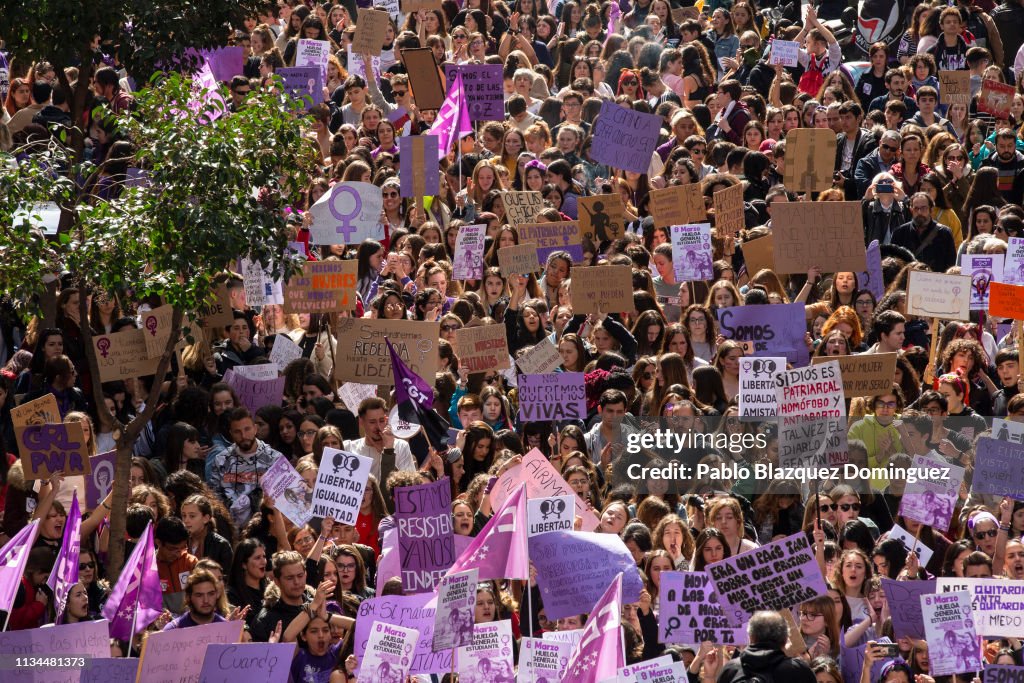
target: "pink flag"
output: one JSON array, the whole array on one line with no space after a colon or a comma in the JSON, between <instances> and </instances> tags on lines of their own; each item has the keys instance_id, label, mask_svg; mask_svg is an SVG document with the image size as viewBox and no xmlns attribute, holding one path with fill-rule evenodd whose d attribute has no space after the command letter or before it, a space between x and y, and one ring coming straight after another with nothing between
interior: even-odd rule
<instances>
[{"instance_id":1,"label":"pink flag","mask_svg":"<svg viewBox=\"0 0 1024 683\"><path fill-rule=\"evenodd\" d=\"M527 518L525 485L520 485L488 522L480 533L457 559L448 574L460 572L476 568L479 572L479 579L484 580L506 578L528 580L529 574L526 540L526 526Z\"/></svg>"},{"instance_id":2,"label":"pink flag","mask_svg":"<svg viewBox=\"0 0 1024 683\"><path fill-rule=\"evenodd\" d=\"M616 677L619 669L625 665L623 650L620 644L620 630L622 602L622 574L618 574L595 607L587 621L579 644L572 652L561 680L562 683L589 683Z\"/></svg>"},{"instance_id":3,"label":"pink flag","mask_svg":"<svg viewBox=\"0 0 1024 683\"><path fill-rule=\"evenodd\" d=\"M37 535L40 520L36 519L29 525L21 529L0 551L0 610L9 612L13 605L17 591L23 575L29 551L33 545Z\"/></svg>"},{"instance_id":4,"label":"pink flag","mask_svg":"<svg viewBox=\"0 0 1024 683\"><path fill-rule=\"evenodd\" d=\"M122 640L130 640L133 632L137 633L156 620L163 608L162 592L159 578L154 546L152 524L149 524L122 570L117 583L114 587L101 613L110 623L110 636Z\"/></svg>"},{"instance_id":5,"label":"pink flag","mask_svg":"<svg viewBox=\"0 0 1024 683\"><path fill-rule=\"evenodd\" d=\"M66 605L66 599L73 585L79 581L79 557L81 541L80 530L82 520L76 491L75 490L65 526L62 544L55 564L47 580L47 585L53 590L56 610L56 623L60 624Z\"/></svg>"},{"instance_id":6,"label":"pink flag","mask_svg":"<svg viewBox=\"0 0 1024 683\"><path fill-rule=\"evenodd\" d=\"M473 130L470 121L468 108L465 101L462 76L457 70L450 86L445 100L433 124L426 134L438 136L440 154L445 157L451 149L452 144Z\"/></svg>"}]
</instances>

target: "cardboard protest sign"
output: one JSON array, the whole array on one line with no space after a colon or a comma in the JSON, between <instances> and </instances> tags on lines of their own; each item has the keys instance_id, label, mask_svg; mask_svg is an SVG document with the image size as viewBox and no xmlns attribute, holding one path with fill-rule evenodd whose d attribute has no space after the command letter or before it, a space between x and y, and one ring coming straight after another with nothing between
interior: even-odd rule
<instances>
[{"instance_id":1,"label":"cardboard protest sign","mask_svg":"<svg viewBox=\"0 0 1024 683\"><path fill-rule=\"evenodd\" d=\"M276 460L261 478L261 485L265 493L273 499L277 510L297 526L304 526L312 517L312 492L302 477L297 472L286 457L281 457Z\"/></svg>"},{"instance_id":2,"label":"cardboard protest sign","mask_svg":"<svg viewBox=\"0 0 1024 683\"><path fill-rule=\"evenodd\" d=\"M769 65L773 66L777 64L787 67L797 67L800 45L797 41L788 41L775 39L771 43L771 49L769 59Z\"/></svg>"},{"instance_id":3,"label":"cardboard protest sign","mask_svg":"<svg viewBox=\"0 0 1024 683\"><path fill-rule=\"evenodd\" d=\"M420 10L440 9L442 5L441 0L400 0L401 12L407 15L414 13Z\"/></svg>"},{"instance_id":4,"label":"cardboard protest sign","mask_svg":"<svg viewBox=\"0 0 1024 683\"><path fill-rule=\"evenodd\" d=\"M252 678L253 673L259 672L261 683L287 683L290 673L290 666L295 653L296 643L265 643L251 642L242 644L224 644L212 643L206 646L206 652L198 683L241 683Z\"/></svg>"},{"instance_id":5,"label":"cardboard protest sign","mask_svg":"<svg viewBox=\"0 0 1024 683\"><path fill-rule=\"evenodd\" d=\"M959 498L960 488L964 478L965 468L949 464L946 460L922 455L914 455L913 467L921 471L929 470L948 473L947 477L936 477L931 479L919 478L915 481L908 481L900 505L899 514L904 517L944 532L948 530L952 515Z\"/></svg>"},{"instance_id":6,"label":"cardboard protest sign","mask_svg":"<svg viewBox=\"0 0 1024 683\"><path fill-rule=\"evenodd\" d=\"M557 347L546 337L520 355L516 362L521 372L527 375L535 375L552 373L562 365L562 358Z\"/></svg>"},{"instance_id":7,"label":"cardboard protest sign","mask_svg":"<svg viewBox=\"0 0 1024 683\"><path fill-rule=\"evenodd\" d=\"M578 221L562 221L562 222L526 223L517 226L521 243L535 243L538 261L542 265L546 264L549 254L558 251L564 251L568 252L573 262L578 263L583 260L583 251Z\"/></svg>"},{"instance_id":8,"label":"cardboard protest sign","mask_svg":"<svg viewBox=\"0 0 1024 683\"><path fill-rule=\"evenodd\" d=\"M732 237L737 233L745 228L744 203L743 196L744 192L741 182L730 187L713 193L713 206L715 210L715 232L718 237Z\"/></svg>"},{"instance_id":9,"label":"cardboard protest sign","mask_svg":"<svg viewBox=\"0 0 1024 683\"><path fill-rule=\"evenodd\" d=\"M569 419L584 419L587 413L586 404L586 396L583 373L567 372L542 375L522 375L519 379L519 417L522 422L558 421Z\"/></svg>"},{"instance_id":10,"label":"cardboard protest sign","mask_svg":"<svg viewBox=\"0 0 1024 683\"><path fill-rule=\"evenodd\" d=\"M407 680L411 663L411 655L421 634L414 629L401 627L393 624L379 621L373 624L363 656L359 660L357 683L376 683L380 681Z\"/></svg>"},{"instance_id":11,"label":"cardboard protest sign","mask_svg":"<svg viewBox=\"0 0 1024 683\"><path fill-rule=\"evenodd\" d=\"M224 621L197 626L150 633L143 641L143 646L138 672L139 680L148 683L178 683L182 680L198 680L203 667L207 646L211 644L234 644L240 640L243 625L241 621Z\"/></svg>"},{"instance_id":12,"label":"cardboard protest sign","mask_svg":"<svg viewBox=\"0 0 1024 683\"><path fill-rule=\"evenodd\" d=\"M574 501L575 496L569 495L546 498L527 499L527 536L531 537L543 533L554 531L561 531L572 532L575 508Z\"/></svg>"},{"instance_id":13,"label":"cardboard protest sign","mask_svg":"<svg viewBox=\"0 0 1024 683\"><path fill-rule=\"evenodd\" d=\"M252 413L267 405L280 405L282 398L286 379L282 376L264 380L252 379L230 369L224 376L223 381L233 388L243 406L247 407ZM270 366L276 376L277 371L276 366Z\"/></svg>"},{"instance_id":14,"label":"cardboard protest sign","mask_svg":"<svg viewBox=\"0 0 1024 683\"><path fill-rule=\"evenodd\" d=\"M762 269L769 269L774 270L775 266L774 251L774 238L772 234L768 234L749 241L742 243L742 252L748 276L752 277Z\"/></svg>"},{"instance_id":15,"label":"cardboard protest sign","mask_svg":"<svg viewBox=\"0 0 1024 683\"><path fill-rule=\"evenodd\" d=\"M971 607L971 596L966 590L953 593L926 595L921 596L923 618L927 642L935 644L929 650L929 669L931 674L937 676L979 671L983 666L978 645L978 635L975 629L974 618Z\"/></svg>"},{"instance_id":16,"label":"cardboard protest sign","mask_svg":"<svg viewBox=\"0 0 1024 683\"><path fill-rule=\"evenodd\" d=\"M390 16L386 11L363 8L358 8L357 28L352 43L352 50L358 54L381 55L382 47L385 42L388 28L390 24Z\"/></svg>"},{"instance_id":17,"label":"cardboard protest sign","mask_svg":"<svg viewBox=\"0 0 1024 683\"><path fill-rule=\"evenodd\" d=\"M434 630L431 648L435 652L471 644L473 640L476 593L478 582L478 569L472 569L442 576L438 590L437 609L435 613Z\"/></svg>"},{"instance_id":18,"label":"cardboard protest sign","mask_svg":"<svg viewBox=\"0 0 1024 683\"><path fill-rule=\"evenodd\" d=\"M772 231L774 239L775 272L779 274L806 273L814 265L833 272L847 271L856 272L866 271L867 266L860 202L791 202L772 207Z\"/></svg>"},{"instance_id":19,"label":"cardboard protest sign","mask_svg":"<svg viewBox=\"0 0 1024 683\"><path fill-rule=\"evenodd\" d=\"M434 591L441 578L453 565L457 557L455 553L451 509L451 481L445 476L435 482L409 487L398 487L394 490L395 520L398 530L402 584L405 594Z\"/></svg>"},{"instance_id":20,"label":"cardboard protest sign","mask_svg":"<svg viewBox=\"0 0 1024 683\"><path fill-rule=\"evenodd\" d=\"M603 99L599 115L593 125L591 155L596 162L627 171L638 173L647 173L661 133L662 117L633 110Z\"/></svg>"},{"instance_id":21,"label":"cardboard protest sign","mask_svg":"<svg viewBox=\"0 0 1024 683\"><path fill-rule=\"evenodd\" d=\"M571 276L571 299L575 313L621 312L634 310L632 268L626 265L574 267Z\"/></svg>"},{"instance_id":22,"label":"cardboard protest sign","mask_svg":"<svg viewBox=\"0 0 1024 683\"><path fill-rule=\"evenodd\" d=\"M923 271L911 271L909 276L907 314L950 320L969 320L970 305L971 278L967 275L955 275L935 273Z\"/></svg>"},{"instance_id":23,"label":"cardboard protest sign","mask_svg":"<svg viewBox=\"0 0 1024 683\"><path fill-rule=\"evenodd\" d=\"M744 624L755 611L787 609L822 595L826 595L826 586L809 541L801 531L793 535L706 566L726 618L733 627Z\"/></svg>"},{"instance_id":24,"label":"cardboard protest sign","mask_svg":"<svg viewBox=\"0 0 1024 683\"><path fill-rule=\"evenodd\" d=\"M511 275L526 275L540 271L536 247L532 244L521 244L498 249L499 266L502 276L507 277Z\"/></svg>"},{"instance_id":25,"label":"cardboard protest sign","mask_svg":"<svg viewBox=\"0 0 1024 683\"><path fill-rule=\"evenodd\" d=\"M1012 85L989 79L984 79L977 105L978 111L991 114L998 120L1007 120L1010 114L1014 95L1014 89Z\"/></svg>"},{"instance_id":26,"label":"cardboard protest sign","mask_svg":"<svg viewBox=\"0 0 1024 683\"><path fill-rule=\"evenodd\" d=\"M460 368L465 367L472 373L486 372L490 370L499 370L511 368L508 343L506 336L506 329L504 325L479 325L472 327L463 327L455 331L454 347L455 353L459 360Z\"/></svg>"},{"instance_id":27,"label":"cardboard protest sign","mask_svg":"<svg viewBox=\"0 0 1024 683\"><path fill-rule=\"evenodd\" d=\"M970 310L988 311L990 283L1001 280L1003 271L1003 254L964 254L961 259L961 273L970 275L971 279Z\"/></svg>"},{"instance_id":28,"label":"cardboard protest sign","mask_svg":"<svg viewBox=\"0 0 1024 683\"><path fill-rule=\"evenodd\" d=\"M819 192L829 189L832 185L837 144L835 133L829 129L797 128L786 134L786 162L784 172L784 184L790 191L802 193ZM859 220L860 212L859 206L856 215ZM773 227L775 222L773 206ZM795 131L796 135L791 137Z\"/></svg>"},{"instance_id":29,"label":"cardboard protest sign","mask_svg":"<svg viewBox=\"0 0 1024 683\"><path fill-rule=\"evenodd\" d=\"M357 264L355 260L308 261L302 264L301 270L290 278L284 285L284 312L289 313L324 313L354 310L356 306Z\"/></svg>"},{"instance_id":30,"label":"cardboard protest sign","mask_svg":"<svg viewBox=\"0 0 1024 683\"><path fill-rule=\"evenodd\" d=\"M399 52L408 72L410 85L417 108L424 110L435 110L440 109L446 96L445 88L432 50L428 46L423 48L403 49Z\"/></svg>"},{"instance_id":31,"label":"cardboard protest sign","mask_svg":"<svg viewBox=\"0 0 1024 683\"><path fill-rule=\"evenodd\" d=\"M597 244L602 242L616 239L622 235L626 224L625 209L621 196L617 194L605 194L578 198L577 203L578 207L579 223L581 235Z\"/></svg>"},{"instance_id":32,"label":"cardboard protest sign","mask_svg":"<svg viewBox=\"0 0 1024 683\"><path fill-rule=\"evenodd\" d=\"M713 250L711 240L711 228L709 222L695 225L671 225L672 259L676 282L704 281L713 279Z\"/></svg>"},{"instance_id":33,"label":"cardboard protest sign","mask_svg":"<svg viewBox=\"0 0 1024 683\"><path fill-rule=\"evenodd\" d=\"M396 623L419 633L419 637L411 653L412 662L409 674L449 673L452 665L452 650L444 650L434 653L432 647L437 597L431 592L411 595L392 595L364 600L360 605L356 621L354 645L354 653L361 662L368 644L371 632L371 627L380 622Z\"/></svg>"},{"instance_id":34,"label":"cardboard protest sign","mask_svg":"<svg viewBox=\"0 0 1024 683\"><path fill-rule=\"evenodd\" d=\"M754 349L747 355L764 356L785 356L788 362L797 368L807 364L809 354L804 339L806 324L803 303L775 304L751 305L718 309L720 332L725 338L741 342L751 342Z\"/></svg>"},{"instance_id":35,"label":"cardboard protest sign","mask_svg":"<svg viewBox=\"0 0 1024 683\"><path fill-rule=\"evenodd\" d=\"M89 458L90 474L84 477L86 495L85 500L87 509L94 509L103 501L110 492L115 478L116 452L112 450Z\"/></svg>"},{"instance_id":36,"label":"cardboard protest sign","mask_svg":"<svg viewBox=\"0 0 1024 683\"><path fill-rule=\"evenodd\" d=\"M989 285L989 312L991 316L1010 318L1018 320L1024 319L1024 286L1012 285L992 281Z\"/></svg>"},{"instance_id":37,"label":"cardboard protest sign","mask_svg":"<svg viewBox=\"0 0 1024 683\"><path fill-rule=\"evenodd\" d=\"M453 271L452 279L460 281L471 280L481 280L483 273L483 260L487 226L485 224L460 226L457 235L452 267Z\"/></svg>"},{"instance_id":38,"label":"cardboard protest sign","mask_svg":"<svg viewBox=\"0 0 1024 683\"><path fill-rule=\"evenodd\" d=\"M91 661L104 660L110 657L108 621L101 619L94 621L89 621L38 628L0 632L0 653L5 663L3 677L4 683L76 683L80 681L80 668L72 663L72 658L83 658L87 666ZM65 668L55 661L46 666L15 666L17 658L33 657L71 658ZM114 683L113 679L105 679L102 683ZM128 661L138 664L138 659L133 659Z\"/></svg>"},{"instance_id":39,"label":"cardboard protest sign","mask_svg":"<svg viewBox=\"0 0 1024 683\"><path fill-rule=\"evenodd\" d=\"M865 254L867 265L866 270L858 273L858 283L861 289L865 289L871 292L875 296L876 300L881 300L884 295L885 287L882 270L881 263L880 245L878 240L873 240L868 246Z\"/></svg>"},{"instance_id":40,"label":"cardboard protest sign","mask_svg":"<svg viewBox=\"0 0 1024 683\"><path fill-rule=\"evenodd\" d=\"M98 364L101 382L110 382L151 375L155 374L161 358L148 358L146 350L146 343L143 329L128 329L118 333L106 335L97 335L93 337L94 353Z\"/></svg>"},{"instance_id":41,"label":"cardboard protest sign","mask_svg":"<svg viewBox=\"0 0 1024 683\"><path fill-rule=\"evenodd\" d=\"M510 619L495 622L475 624L471 644L457 649L457 669L461 680L490 681L512 681L514 676L513 671L513 641Z\"/></svg>"},{"instance_id":42,"label":"cardboard protest sign","mask_svg":"<svg viewBox=\"0 0 1024 683\"><path fill-rule=\"evenodd\" d=\"M825 357L815 357L811 359L812 366L835 360L839 363L842 377L844 397L851 398L878 395L890 391L894 381L897 353L886 353L882 354L867 354Z\"/></svg>"},{"instance_id":43,"label":"cardboard protest sign","mask_svg":"<svg viewBox=\"0 0 1024 683\"><path fill-rule=\"evenodd\" d=\"M61 471L67 476L89 474L91 470L84 430L80 422L33 425L14 428L25 479L48 479L54 472Z\"/></svg>"},{"instance_id":44,"label":"cardboard protest sign","mask_svg":"<svg viewBox=\"0 0 1024 683\"><path fill-rule=\"evenodd\" d=\"M900 638L904 637L918 639L925 638L923 619L921 609L920 596L936 592L936 583L935 579L927 580L918 580L898 581L882 576L881 581L888 605L896 637Z\"/></svg>"},{"instance_id":45,"label":"cardboard protest sign","mask_svg":"<svg viewBox=\"0 0 1024 683\"><path fill-rule=\"evenodd\" d=\"M537 191L507 191L502 194L503 204L505 209L506 219L510 225L517 228L522 225L534 221L538 213L544 209L544 202L541 193Z\"/></svg>"},{"instance_id":46,"label":"cardboard protest sign","mask_svg":"<svg viewBox=\"0 0 1024 683\"><path fill-rule=\"evenodd\" d=\"M379 223L383 202L381 189L369 183L353 182L338 182L309 209L314 219L310 229L311 242L320 245L339 245L344 244L357 245L367 239L383 240L384 236L383 226Z\"/></svg>"},{"instance_id":47,"label":"cardboard protest sign","mask_svg":"<svg viewBox=\"0 0 1024 683\"><path fill-rule=\"evenodd\" d=\"M233 316L230 298L226 285L220 285L211 293L208 303L197 312L203 327L212 328L223 328L232 324Z\"/></svg>"},{"instance_id":48,"label":"cardboard protest sign","mask_svg":"<svg viewBox=\"0 0 1024 683\"><path fill-rule=\"evenodd\" d=\"M334 376L339 381L389 386L393 385L392 365L385 341L385 336L389 339L402 360L430 386L434 385L439 362L437 347L439 336L439 323L422 321L344 318L339 321Z\"/></svg>"},{"instance_id":49,"label":"cardboard protest sign","mask_svg":"<svg viewBox=\"0 0 1024 683\"><path fill-rule=\"evenodd\" d=\"M652 189L649 195L649 208L654 221L654 227L668 227L672 225L695 224L704 222L708 219L700 184L674 185L663 189Z\"/></svg>"},{"instance_id":50,"label":"cardboard protest sign","mask_svg":"<svg viewBox=\"0 0 1024 683\"><path fill-rule=\"evenodd\" d=\"M272 289L272 282L263 266L258 262L251 261L249 258L245 257L240 260L240 271L243 279L246 301L250 306L261 306L271 303Z\"/></svg>"},{"instance_id":51,"label":"cardboard protest sign","mask_svg":"<svg viewBox=\"0 0 1024 683\"><path fill-rule=\"evenodd\" d=\"M55 395L50 392L40 397L12 408L10 412L13 425L15 427L53 423L60 423L62 419Z\"/></svg>"},{"instance_id":52,"label":"cardboard protest sign","mask_svg":"<svg viewBox=\"0 0 1024 683\"><path fill-rule=\"evenodd\" d=\"M723 612L708 573L704 571L681 572L671 571L661 573L660 602L660 611L658 615L658 641L664 643L695 643L707 641L718 644L741 645L747 642L746 628L732 627Z\"/></svg>"},{"instance_id":53,"label":"cardboard protest sign","mask_svg":"<svg viewBox=\"0 0 1024 683\"><path fill-rule=\"evenodd\" d=\"M282 79L284 90L296 99L303 100L307 108L323 103L323 92L322 69L317 66L299 66L295 67L280 67L274 73ZM317 43L323 41L308 41Z\"/></svg>"},{"instance_id":54,"label":"cardboard protest sign","mask_svg":"<svg viewBox=\"0 0 1024 683\"><path fill-rule=\"evenodd\" d=\"M700 16L700 8L692 6L688 7L672 8L671 13L673 19L678 25L689 19L698 19Z\"/></svg>"},{"instance_id":55,"label":"cardboard protest sign","mask_svg":"<svg viewBox=\"0 0 1024 683\"><path fill-rule=\"evenodd\" d=\"M558 619L591 612L609 584L619 573L623 573L623 603L633 602L639 598L642 584L636 565L624 543L617 535L588 532L572 532L554 531L529 538L529 556L537 571L537 580L548 619ZM582 573L574 570L579 566L587 566L589 571Z\"/></svg>"},{"instance_id":56,"label":"cardboard protest sign","mask_svg":"<svg viewBox=\"0 0 1024 683\"><path fill-rule=\"evenodd\" d=\"M268 359L272 365L276 366L278 372L283 373L286 366L291 362L302 357L302 349L291 338L286 335L280 333L275 336L272 349Z\"/></svg>"},{"instance_id":57,"label":"cardboard protest sign","mask_svg":"<svg viewBox=\"0 0 1024 683\"><path fill-rule=\"evenodd\" d=\"M1004 637L1024 637L1024 617L1020 610L1021 596L1024 596L1024 580L994 580L982 578L941 577L936 580L936 593L945 594L967 591L970 596L975 626L978 636L999 638Z\"/></svg>"},{"instance_id":58,"label":"cardboard protest sign","mask_svg":"<svg viewBox=\"0 0 1024 683\"><path fill-rule=\"evenodd\" d=\"M579 516L583 521L582 531L591 531L598 526L599 520L575 493L561 475L538 449L534 448L523 459L522 464L510 468L499 478L490 494L495 509L500 509L510 495L522 484L526 485L528 499L570 495L575 496L575 516Z\"/></svg>"},{"instance_id":59,"label":"cardboard protest sign","mask_svg":"<svg viewBox=\"0 0 1024 683\"><path fill-rule=\"evenodd\" d=\"M1019 499L1024 499L1024 468L1020 467L1024 459L1024 446L1010 441L1003 441L989 437L979 437L976 442L975 467L972 483L972 490L976 493L985 493Z\"/></svg>"},{"instance_id":60,"label":"cardboard protest sign","mask_svg":"<svg viewBox=\"0 0 1024 683\"><path fill-rule=\"evenodd\" d=\"M739 416L744 417L772 417L778 415L778 401L776 391L775 375L786 368L786 359L782 357L745 357L740 359L739 391L738 398Z\"/></svg>"},{"instance_id":61,"label":"cardboard protest sign","mask_svg":"<svg viewBox=\"0 0 1024 683\"><path fill-rule=\"evenodd\" d=\"M312 495L312 516L321 518L330 517L336 522L351 525L355 524L373 462L371 458L328 447L324 451L315 486Z\"/></svg>"},{"instance_id":62,"label":"cardboard protest sign","mask_svg":"<svg viewBox=\"0 0 1024 683\"><path fill-rule=\"evenodd\" d=\"M553 681L560 681L572 649L572 643L551 641L543 638L535 638L523 637L520 642L519 683L533 683L540 680Z\"/></svg>"},{"instance_id":63,"label":"cardboard protest sign","mask_svg":"<svg viewBox=\"0 0 1024 683\"><path fill-rule=\"evenodd\" d=\"M471 121L499 121L504 119L504 93L502 64L465 64L456 66L452 69L461 73L465 100L468 106ZM454 73L448 79L449 84L454 80Z\"/></svg>"},{"instance_id":64,"label":"cardboard protest sign","mask_svg":"<svg viewBox=\"0 0 1024 683\"><path fill-rule=\"evenodd\" d=\"M147 357L152 358L161 356L166 349L171 334L173 307L169 305L164 305L141 314Z\"/></svg>"},{"instance_id":65,"label":"cardboard protest sign","mask_svg":"<svg viewBox=\"0 0 1024 683\"><path fill-rule=\"evenodd\" d=\"M939 84L939 95L940 103L945 105L958 104L969 104L971 97L970 72L966 70L940 70L938 74Z\"/></svg>"},{"instance_id":66,"label":"cardboard protest sign","mask_svg":"<svg viewBox=\"0 0 1024 683\"><path fill-rule=\"evenodd\" d=\"M440 188L439 159L439 149L436 136L427 135L402 136L398 139L400 160L400 193L402 197L422 197L436 195Z\"/></svg>"},{"instance_id":67,"label":"cardboard protest sign","mask_svg":"<svg viewBox=\"0 0 1024 683\"><path fill-rule=\"evenodd\" d=\"M262 363L255 365L240 365L229 369L228 373L236 375L254 381L267 381L276 379L279 374L276 365L268 363ZM225 377L228 377L226 372Z\"/></svg>"},{"instance_id":68,"label":"cardboard protest sign","mask_svg":"<svg viewBox=\"0 0 1024 683\"><path fill-rule=\"evenodd\" d=\"M1024 285L1024 238L1020 237L1009 237L1008 247L1004 257L1004 266L1003 277L997 280L1005 284L1018 285Z\"/></svg>"}]
</instances>

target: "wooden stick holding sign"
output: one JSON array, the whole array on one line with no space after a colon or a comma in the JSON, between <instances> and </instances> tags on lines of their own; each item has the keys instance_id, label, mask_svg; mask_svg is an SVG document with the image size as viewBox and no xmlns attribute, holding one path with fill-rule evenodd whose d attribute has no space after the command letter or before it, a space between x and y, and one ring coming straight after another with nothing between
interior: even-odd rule
<instances>
[{"instance_id":1,"label":"wooden stick holding sign","mask_svg":"<svg viewBox=\"0 0 1024 683\"><path fill-rule=\"evenodd\" d=\"M925 385L931 385L935 378L936 356L937 356L939 333L939 318L933 316L931 324L931 332L932 336L928 362L923 378Z\"/></svg>"}]
</instances>

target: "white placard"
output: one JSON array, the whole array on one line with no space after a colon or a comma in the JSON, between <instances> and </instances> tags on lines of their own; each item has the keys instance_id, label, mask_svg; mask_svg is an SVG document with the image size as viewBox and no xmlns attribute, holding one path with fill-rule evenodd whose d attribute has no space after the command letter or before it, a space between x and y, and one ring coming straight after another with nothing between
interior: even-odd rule
<instances>
[{"instance_id":1,"label":"white placard","mask_svg":"<svg viewBox=\"0 0 1024 683\"><path fill-rule=\"evenodd\" d=\"M312 501L312 515L318 518L331 517L336 522L351 525L355 525L370 471L373 464L372 458L357 455L329 447L324 449Z\"/></svg>"},{"instance_id":2,"label":"white placard","mask_svg":"<svg viewBox=\"0 0 1024 683\"><path fill-rule=\"evenodd\" d=\"M789 41L774 39L771 44L769 64L773 66L777 64L787 67L797 67L800 44L795 41Z\"/></svg>"},{"instance_id":3,"label":"white placard","mask_svg":"<svg viewBox=\"0 0 1024 683\"><path fill-rule=\"evenodd\" d=\"M277 334L269 357L272 365L276 366L279 372L283 373L286 366L292 361L302 357L302 349L289 336L282 334Z\"/></svg>"},{"instance_id":4,"label":"white placard","mask_svg":"<svg viewBox=\"0 0 1024 683\"><path fill-rule=\"evenodd\" d=\"M572 531L573 527L575 511L575 504L574 495L543 498L528 499L527 503L528 511L528 537L555 531Z\"/></svg>"},{"instance_id":5,"label":"white placard","mask_svg":"<svg viewBox=\"0 0 1024 683\"><path fill-rule=\"evenodd\" d=\"M739 392L738 396L740 417L772 417L778 415L778 402L775 377L776 373L785 370L787 363L786 357L745 357L740 359Z\"/></svg>"}]
</instances>

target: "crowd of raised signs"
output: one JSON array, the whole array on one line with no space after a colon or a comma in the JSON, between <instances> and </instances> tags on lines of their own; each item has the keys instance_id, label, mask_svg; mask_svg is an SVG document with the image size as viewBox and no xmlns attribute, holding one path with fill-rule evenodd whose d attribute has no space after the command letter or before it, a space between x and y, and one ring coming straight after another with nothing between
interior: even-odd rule
<instances>
[{"instance_id":1,"label":"crowd of raised signs","mask_svg":"<svg viewBox=\"0 0 1024 683\"><path fill-rule=\"evenodd\" d=\"M323 169L291 212L292 248L308 257L302 273L282 283L242 257L235 272L218 273L217 303L200 313L203 334L185 339L166 378L153 376L170 334L171 309L124 292L60 288L53 327L19 315L9 299L0 312L0 431L3 447L0 656L86 657L80 680L252 679L300 683L348 681L715 681L747 645L753 613L778 610L790 625L786 650L822 683L930 683L1024 679L1024 393L1019 394L1024 311L1024 13L1022 1L860 2L852 23L844 2L761 8L754 2L498 0L309 3L279 0L231 31L222 49L204 51L203 73L222 83L230 117L256 89L283 86L309 103L308 136ZM0 154L17 163L70 120L68 100L50 63L23 64L0 53ZM133 447L126 539L109 538L116 433L94 402L98 383L109 412L127 424L161 381L157 413ZM92 90L97 102L120 112L134 106L129 79L99 41ZM131 175L132 142L98 120L90 128L92 159L117 158L115 180ZM127 558L119 576L104 570L114 543ZM754 678L782 683L771 661Z\"/></svg>"}]
</instances>

